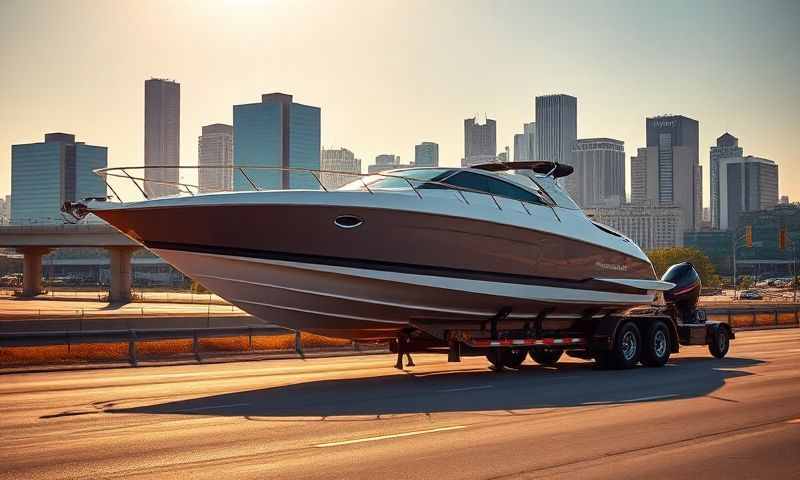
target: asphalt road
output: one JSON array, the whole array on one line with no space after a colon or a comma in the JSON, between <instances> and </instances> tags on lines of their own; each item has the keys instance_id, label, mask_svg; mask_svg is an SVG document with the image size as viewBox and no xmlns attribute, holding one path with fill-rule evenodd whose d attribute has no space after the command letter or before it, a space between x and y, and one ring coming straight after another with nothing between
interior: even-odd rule
<instances>
[{"instance_id":1,"label":"asphalt road","mask_svg":"<svg viewBox=\"0 0 800 480\"><path fill-rule=\"evenodd\" d=\"M460 364L448 364L443 356L417 355L417 366L404 373L392 369L393 357L386 355L329 359L283 360L221 364L8 375L0 377L0 478L243 478L339 478L344 479L449 478L799 478L800 466L800 329L740 333L727 359L715 360L702 347L687 347L664 368L599 372L588 362L570 360L552 369L526 363L519 372L490 372L484 359L471 357Z\"/></svg>"}]
</instances>

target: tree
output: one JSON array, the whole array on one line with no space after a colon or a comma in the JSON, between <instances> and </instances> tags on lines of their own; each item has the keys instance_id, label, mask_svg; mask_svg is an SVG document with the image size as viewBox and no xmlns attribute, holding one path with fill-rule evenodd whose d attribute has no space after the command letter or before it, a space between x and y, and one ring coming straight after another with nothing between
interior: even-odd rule
<instances>
[{"instance_id":1,"label":"tree","mask_svg":"<svg viewBox=\"0 0 800 480\"><path fill-rule=\"evenodd\" d=\"M683 262L688 262L692 264L700 276L704 286L719 286L720 280L709 257L696 248L686 247L671 247L651 250L648 255L652 262L658 276L661 277L664 273L671 265Z\"/></svg>"},{"instance_id":2,"label":"tree","mask_svg":"<svg viewBox=\"0 0 800 480\"><path fill-rule=\"evenodd\" d=\"M746 276L743 276L739 282L738 287L741 289L746 289L751 288L754 284L753 278L749 276L745 275Z\"/></svg>"}]
</instances>

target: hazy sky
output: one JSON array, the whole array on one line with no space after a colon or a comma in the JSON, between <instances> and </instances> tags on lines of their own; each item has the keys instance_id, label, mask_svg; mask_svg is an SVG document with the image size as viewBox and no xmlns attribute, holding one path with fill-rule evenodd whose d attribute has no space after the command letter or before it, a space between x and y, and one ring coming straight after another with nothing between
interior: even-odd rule
<instances>
[{"instance_id":1,"label":"hazy sky","mask_svg":"<svg viewBox=\"0 0 800 480\"><path fill-rule=\"evenodd\" d=\"M296 101L322 107L322 145L353 149L365 167L380 153L395 153L405 162L412 160L415 142L439 142L441 164L458 165L463 154L463 118L485 114L498 121L498 149L513 143L513 135L534 118L533 100L536 95L564 92L578 97L578 136L621 138L629 158L645 141L645 117L666 113L684 114L700 121L700 160L704 167L704 196L708 205L708 147L726 130L739 137L745 153L773 159L780 164L780 193L800 199L800 1L647 2L555 1L278 1L62 1L0 0L0 194L10 192L10 144L40 141L46 131L72 132L87 143L108 146L110 166L143 165L144 80L151 77L176 78L182 88L181 163L195 165L201 125L217 122L232 123L232 104L258 102L262 93L280 91L293 94Z\"/></svg>"}]
</instances>

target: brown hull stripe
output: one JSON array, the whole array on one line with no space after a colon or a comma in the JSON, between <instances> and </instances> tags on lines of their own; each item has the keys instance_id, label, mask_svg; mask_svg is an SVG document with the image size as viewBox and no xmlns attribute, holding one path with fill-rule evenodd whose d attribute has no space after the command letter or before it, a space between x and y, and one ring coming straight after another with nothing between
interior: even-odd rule
<instances>
[{"instance_id":1,"label":"brown hull stripe","mask_svg":"<svg viewBox=\"0 0 800 480\"><path fill-rule=\"evenodd\" d=\"M646 290L618 284L591 279L576 281L502 273L477 271L434 266L429 266L369 260L268 251L228 247L153 241L146 241L145 244L148 248L241 257L354 268L401 273L497 282L522 284L582 290L589 290L623 294L646 294Z\"/></svg>"}]
</instances>

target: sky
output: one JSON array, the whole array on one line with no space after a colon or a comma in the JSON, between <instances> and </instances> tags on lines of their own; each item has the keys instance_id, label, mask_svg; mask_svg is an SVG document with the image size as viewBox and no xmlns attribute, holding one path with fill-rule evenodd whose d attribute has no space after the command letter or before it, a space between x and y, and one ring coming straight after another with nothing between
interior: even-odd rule
<instances>
[{"instance_id":1,"label":"sky","mask_svg":"<svg viewBox=\"0 0 800 480\"><path fill-rule=\"evenodd\" d=\"M232 105L260 101L260 94L280 91L294 95L295 101L322 108L322 146L349 148L361 159L364 169L380 153L397 153L405 164L413 159L414 144L429 140L440 144L440 164L458 166L463 153L463 119L475 116L497 119L498 151L509 145L524 123L534 120L534 96L562 92L578 97L578 137L608 137L624 140L628 161L645 142L645 117L680 113L700 121L700 160L704 170L704 204L708 205L708 149L725 130L738 137L745 153L775 160L780 166L780 193L800 199L800 1L470 1L196 0L190 1L72 1L0 0L0 196L10 192L11 145L41 141L46 131L74 132L80 141L109 147L109 166L143 165L144 127L144 80L153 77L174 79L181 83L181 164L195 165L201 125L232 122Z\"/></svg>"}]
</instances>

